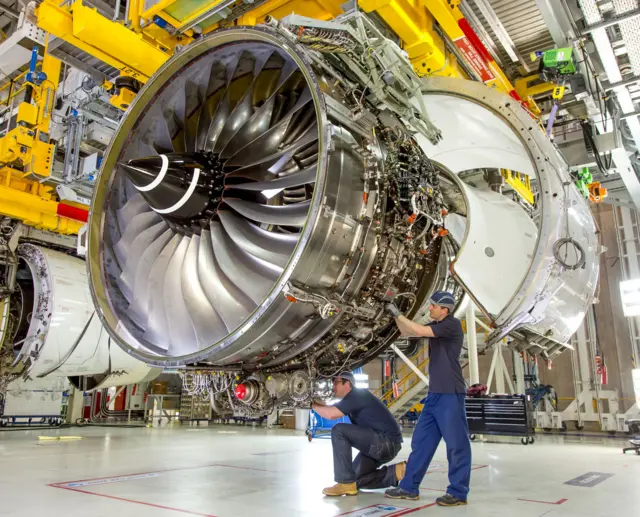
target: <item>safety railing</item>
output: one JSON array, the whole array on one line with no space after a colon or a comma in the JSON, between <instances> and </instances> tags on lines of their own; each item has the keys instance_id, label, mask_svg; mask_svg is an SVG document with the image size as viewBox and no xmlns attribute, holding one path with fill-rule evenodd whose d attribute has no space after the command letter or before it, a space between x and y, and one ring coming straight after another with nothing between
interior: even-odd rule
<instances>
[{"instance_id":1,"label":"safety railing","mask_svg":"<svg viewBox=\"0 0 640 517\"><path fill-rule=\"evenodd\" d=\"M11 79L0 87L0 97L2 96L2 92L8 88L8 93L6 98L0 101L0 106L9 106L11 100L17 96L25 90L28 83L25 81L22 83L18 83L18 81L24 78L28 72L28 69L17 76Z\"/></svg>"},{"instance_id":2,"label":"safety railing","mask_svg":"<svg viewBox=\"0 0 640 517\"><path fill-rule=\"evenodd\" d=\"M391 407L404 394L422 381L412 369L405 365L397 371L396 376L389 379L373 392L387 407ZM425 372L429 361L428 357L418 363L417 357L421 354L417 354L416 359L411 361L419 371ZM394 382L396 377L401 377L397 383Z\"/></svg>"}]
</instances>

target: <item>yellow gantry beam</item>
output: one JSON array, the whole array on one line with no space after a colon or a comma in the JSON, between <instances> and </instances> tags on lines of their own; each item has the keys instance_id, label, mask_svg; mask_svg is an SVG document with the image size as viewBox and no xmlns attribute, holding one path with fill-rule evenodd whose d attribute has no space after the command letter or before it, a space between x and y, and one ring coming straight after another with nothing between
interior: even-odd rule
<instances>
[{"instance_id":1,"label":"yellow gantry beam","mask_svg":"<svg viewBox=\"0 0 640 517\"><path fill-rule=\"evenodd\" d=\"M143 82L149 78L170 56L140 34L102 16L96 10L83 6L81 0L77 0L68 8L59 6L59 1L45 0L38 8L38 26L53 35L62 39L111 66L118 69L123 73ZM135 8L138 4L132 1L131 9Z\"/></svg>"},{"instance_id":2,"label":"yellow gantry beam","mask_svg":"<svg viewBox=\"0 0 640 517\"><path fill-rule=\"evenodd\" d=\"M41 229L63 234L76 234L85 223L57 215L59 203L52 199L51 187L46 187L38 183L19 178L20 172L6 167L0 170L0 213L6 216L21 220L26 224Z\"/></svg>"},{"instance_id":3,"label":"yellow gantry beam","mask_svg":"<svg viewBox=\"0 0 640 517\"><path fill-rule=\"evenodd\" d=\"M434 18L425 7L425 0L360 0L358 4L364 12L376 12L403 41L403 47L412 63L417 74L421 76L430 75L436 75L452 77L467 77L458 66L455 56L446 50L444 42L435 31L435 22Z\"/></svg>"}]
</instances>

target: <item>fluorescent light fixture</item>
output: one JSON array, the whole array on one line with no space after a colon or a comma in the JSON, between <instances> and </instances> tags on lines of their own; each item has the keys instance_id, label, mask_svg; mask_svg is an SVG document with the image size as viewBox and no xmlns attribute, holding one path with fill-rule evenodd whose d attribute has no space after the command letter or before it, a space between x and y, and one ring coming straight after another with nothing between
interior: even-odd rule
<instances>
[{"instance_id":1,"label":"fluorescent light fixture","mask_svg":"<svg viewBox=\"0 0 640 517\"><path fill-rule=\"evenodd\" d=\"M357 373L355 374L354 375L354 379L357 381L364 381L368 380L368 375L366 374L361 373Z\"/></svg>"},{"instance_id":2,"label":"fluorescent light fixture","mask_svg":"<svg viewBox=\"0 0 640 517\"><path fill-rule=\"evenodd\" d=\"M640 279L631 279L631 280L620 281L620 290L624 316L628 317L633 316L640 316Z\"/></svg>"}]
</instances>

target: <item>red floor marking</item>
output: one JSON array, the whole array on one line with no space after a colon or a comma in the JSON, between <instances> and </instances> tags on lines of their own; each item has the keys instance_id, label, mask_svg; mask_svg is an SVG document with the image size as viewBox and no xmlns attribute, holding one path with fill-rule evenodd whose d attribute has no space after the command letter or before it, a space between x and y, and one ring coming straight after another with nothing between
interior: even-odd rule
<instances>
[{"instance_id":1,"label":"red floor marking","mask_svg":"<svg viewBox=\"0 0 640 517\"><path fill-rule=\"evenodd\" d=\"M560 505L569 500L567 499L561 499L555 502L551 502L545 501L536 500L524 499L520 498L517 500L521 501L537 503L555 505Z\"/></svg>"},{"instance_id":2,"label":"red floor marking","mask_svg":"<svg viewBox=\"0 0 640 517\"><path fill-rule=\"evenodd\" d=\"M130 474L124 474L102 477L60 482L48 484L47 486L59 487L59 485L66 485L72 483L88 482L93 481L103 480L120 477L126 477L139 476L149 474L161 473L178 471L199 469L213 467L222 467L256 471L267 472L274 472L269 470L245 467L223 464L213 463L215 464L209 464L197 466L166 469Z\"/></svg>"},{"instance_id":3,"label":"red floor marking","mask_svg":"<svg viewBox=\"0 0 640 517\"><path fill-rule=\"evenodd\" d=\"M53 487L86 494L127 502L148 506L181 513L203 517L216 517L215 515L202 513L171 507L125 498L104 494L89 491L85 490L60 486L48 485Z\"/></svg>"},{"instance_id":4,"label":"red floor marking","mask_svg":"<svg viewBox=\"0 0 640 517\"><path fill-rule=\"evenodd\" d=\"M472 466L471 470L477 470L489 467L489 465L481 465L473 467Z\"/></svg>"}]
</instances>

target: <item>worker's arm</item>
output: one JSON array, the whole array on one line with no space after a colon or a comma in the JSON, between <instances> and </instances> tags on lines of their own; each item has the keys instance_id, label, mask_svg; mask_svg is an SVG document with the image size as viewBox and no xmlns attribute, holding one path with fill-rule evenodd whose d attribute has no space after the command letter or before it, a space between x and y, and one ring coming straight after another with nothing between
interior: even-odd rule
<instances>
[{"instance_id":1,"label":"worker's arm","mask_svg":"<svg viewBox=\"0 0 640 517\"><path fill-rule=\"evenodd\" d=\"M425 326L414 322L402 315L395 318L396 323L402 335L407 336L425 337L429 338L436 337L431 326Z\"/></svg>"},{"instance_id":2,"label":"worker's arm","mask_svg":"<svg viewBox=\"0 0 640 517\"><path fill-rule=\"evenodd\" d=\"M318 414L322 417L330 420L334 420L342 417L345 415L336 407L318 403L313 403L311 407Z\"/></svg>"}]
</instances>

